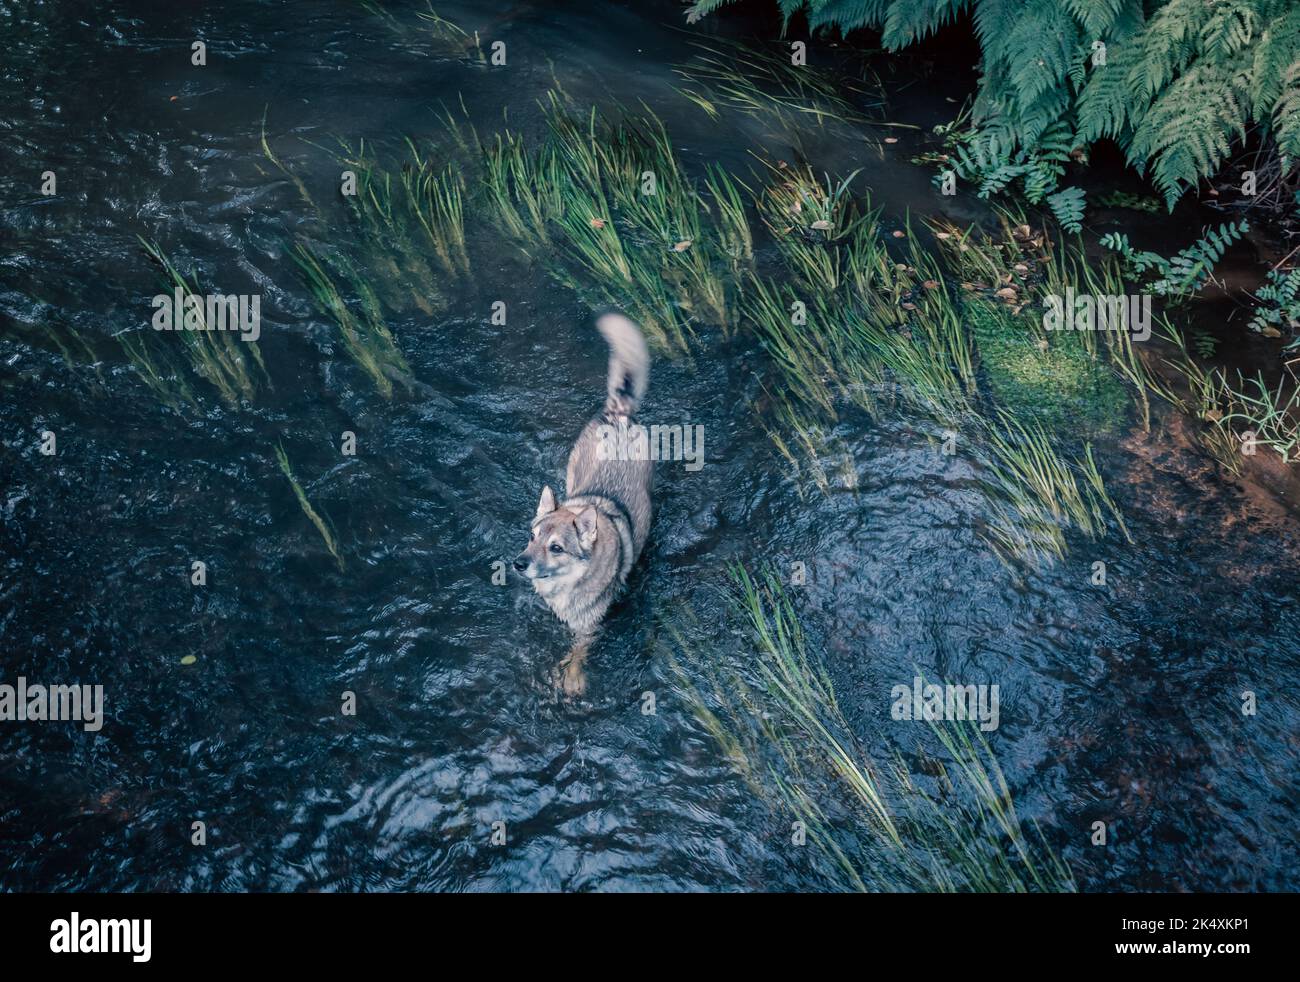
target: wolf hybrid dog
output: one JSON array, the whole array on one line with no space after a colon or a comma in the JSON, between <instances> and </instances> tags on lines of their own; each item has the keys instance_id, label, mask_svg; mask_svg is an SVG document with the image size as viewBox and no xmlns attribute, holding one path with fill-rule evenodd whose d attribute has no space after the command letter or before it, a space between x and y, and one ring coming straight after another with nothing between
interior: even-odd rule
<instances>
[{"instance_id":1,"label":"wolf hybrid dog","mask_svg":"<svg viewBox=\"0 0 1300 982\"><path fill-rule=\"evenodd\" d=\"M606 402L601 413L585 424L569 456L566 477L567 498L560 504L549 486L543 488L528 544L512 563L554 612L575 633L575 645L561 664L560 682L566 696L582 695L586 684L583 661L602 618L622 588L647 539L652 516L653 463L648 454L617 452L628 447L627 432L648 384L650 356L640 329L625 316L611 313L601 316L595 324L610 348Z\"/></svg>"}]
</instances>

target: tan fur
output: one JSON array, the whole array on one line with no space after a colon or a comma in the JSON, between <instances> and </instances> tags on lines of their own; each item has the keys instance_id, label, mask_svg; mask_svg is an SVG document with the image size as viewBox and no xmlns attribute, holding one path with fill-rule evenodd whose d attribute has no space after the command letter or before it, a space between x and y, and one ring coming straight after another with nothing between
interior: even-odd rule
<instances>
[{"instance_id":1,"label":"tan fur","mask_svg":"<svg viewBox=\"0 0 1300 982\"><path fill-rule=\"evenodd\" d=\"M571 451L566 472L567 499L558 504L549 486L544 488L532 526L532 538L515 561L515 568L526 577L553 612L577 634L576 642L564 664L564 688L567 694L579 694L586 684L582 666L590 640L624 584L647 539L652 516L653 461L601 459L600 427L629 425L648 384L649 356L645 341L636 325L622 315L606 314L596 324L611 349L604 411L586 424Z\"/></svg>"}]
</instances>

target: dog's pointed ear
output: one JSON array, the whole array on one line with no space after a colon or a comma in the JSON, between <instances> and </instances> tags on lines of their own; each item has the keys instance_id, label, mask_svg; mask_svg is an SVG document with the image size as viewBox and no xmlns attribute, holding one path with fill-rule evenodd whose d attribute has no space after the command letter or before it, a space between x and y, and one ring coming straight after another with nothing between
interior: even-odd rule
<instances>
[{"instance_id":1,"label":"dog's pointed ear","mask_svg":"<svg viewBox=\"0 0 1300 982\"><path fill-rule=\"evenodd\" d=\"M577 516L575 522L580 547L585 551L589 550L595 541L597 529L597 512L595 508L587 505Z\"/></svg>"},{"instance_id":2,"label":"dog's pointed ear","mask_svg":"<svg viewBox=\"0 0 1300 982\"><path fill-rule=\"evenodd\" d=\"M536 521L548 515L556 510L557 506L554 494L552 490L548 485L543 488L534 521Z\"/></svg>"}]
</instances>

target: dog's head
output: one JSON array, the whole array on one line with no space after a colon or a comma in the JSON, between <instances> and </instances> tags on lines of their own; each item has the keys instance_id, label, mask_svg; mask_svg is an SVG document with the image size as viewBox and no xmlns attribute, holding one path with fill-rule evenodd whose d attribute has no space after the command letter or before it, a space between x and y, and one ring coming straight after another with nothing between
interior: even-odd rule
<instances>
[{"instance_id":1,"label":"dog's head","mask_svg":"<svg viewBox=\"0 0 1300 982\"><path fill-rule=\"evenodd\" d=\"M576 511L558 507L552 491L548 485L543 490L532 526L532 534L526 547L514 560L514 568L531 581L553 580L556 584L576 581L585 573L596 538L597 526L596 510L589 505Z\"/></svg>"}]
</instances>

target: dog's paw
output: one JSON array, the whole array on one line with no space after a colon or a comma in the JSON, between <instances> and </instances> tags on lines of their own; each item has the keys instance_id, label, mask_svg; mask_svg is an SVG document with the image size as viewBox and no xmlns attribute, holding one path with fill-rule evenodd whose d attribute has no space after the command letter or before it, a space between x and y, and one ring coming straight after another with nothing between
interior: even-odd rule
<instances>
[{"instance_id":1,"label":"dog's paw","mask_svg":"<svg viewBox=\"0 0 1300 982\"><path fill-rule=\"evenodd\" d=\"M579 698L586 694L587 680L586 674L582 666L574 661L564 667L561 678L561 687L564 694L567 698Z\"/></svg>"},{"instance_id":2,"label":"dog's paw","mask_svg":"<svg viewBox=\"0 0 1300 982\"><path fill-rule=\"evenodd\" d=\"M572 658L565 658L557 667L554 677L554 681L556 686L566 699L573 699L582 697L585 693L587 688L587 680L585 671L581 660Z\"/></svg>"}]
</instances>

